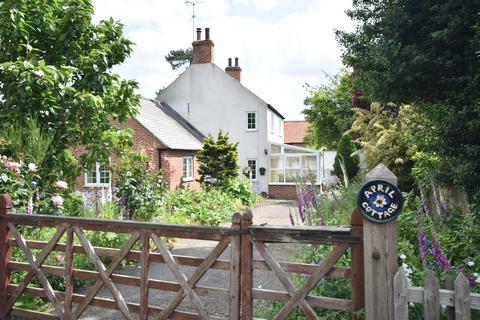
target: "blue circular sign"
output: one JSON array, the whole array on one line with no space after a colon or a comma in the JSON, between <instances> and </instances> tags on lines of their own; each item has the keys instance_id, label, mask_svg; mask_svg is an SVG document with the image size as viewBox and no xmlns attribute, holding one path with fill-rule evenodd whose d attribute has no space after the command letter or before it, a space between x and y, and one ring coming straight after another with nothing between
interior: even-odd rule
<instances>
[{"instance_id":1,"label":"blue circular sign","mask_svg":"<svg viewBox=\"0 0 480 320\"><path fill-rule=\"evenodd\" d=\"M382 180L374 180L366 183L362 186L357 196L357 206L365 218L376 223L386 223L395 220L399 215L403 207L403 197L399 189L394 185L389 182Z\"/></svg>"}]
</instances>

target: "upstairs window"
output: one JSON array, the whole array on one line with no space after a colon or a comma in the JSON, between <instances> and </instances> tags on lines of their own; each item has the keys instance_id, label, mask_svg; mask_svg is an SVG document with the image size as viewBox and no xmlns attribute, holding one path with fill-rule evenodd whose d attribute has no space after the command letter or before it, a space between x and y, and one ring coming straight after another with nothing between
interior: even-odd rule
<instances>
[{"instance_id":1,"label":"upstairs window","mask_svg":"<svg viewBox=\"0 0 480 320\"><path fill-rule=\"evenodd\" d=\"M183 180L187 181L192 180L193 180L193 158L192 156L188 156L183 158Z\"/></svg>"},{"instance_id":2,"label":"upstairs window","mask_svg":"<svg viewBox=\"0 0 480 320\"><path fill-rule=\"evenodd\" d=\"M110 183L110 172L107 167L98 163L96 163L94 167L90 170L85 171L85 186L90 187L105 187L109 185Z\"/></svg>"},{"instance_id":3,"label":"upstairs window","mask_svg":"<svg viewBox=\"0 0 480 320\"><path fill-rule=\"evenodd\" d=\"M257 129L257 113L255 112L247 112L246 127L247 130L254 131Z\"/></svg>"}]
</instances>

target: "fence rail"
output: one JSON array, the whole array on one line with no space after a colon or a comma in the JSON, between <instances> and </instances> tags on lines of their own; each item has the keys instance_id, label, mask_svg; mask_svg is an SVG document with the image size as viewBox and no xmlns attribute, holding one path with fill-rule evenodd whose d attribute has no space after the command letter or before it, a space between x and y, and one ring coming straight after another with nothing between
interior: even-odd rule
<instances>
[{"instance_id":1,"label":"fence rail","mask_svg":"<svg viewBox=\"0 0 480 320\"><path fill-rule=\"evenodd\" d=\"M407 278L402 268L399 268L395 276L394 283L394 320L408 320L409 302L423 304L425 319L440 319L440 312L441 306L446 306L447 320L467 320L471 319L471 309L480 310L480 294L470 292L470 285L466 277L461 273L455 278L447 278L446 285L447 289L440 289L438 280L432 271L426 271L424 281L424 287L413 287L409 286Z\"/></svg>"}]
</instances>

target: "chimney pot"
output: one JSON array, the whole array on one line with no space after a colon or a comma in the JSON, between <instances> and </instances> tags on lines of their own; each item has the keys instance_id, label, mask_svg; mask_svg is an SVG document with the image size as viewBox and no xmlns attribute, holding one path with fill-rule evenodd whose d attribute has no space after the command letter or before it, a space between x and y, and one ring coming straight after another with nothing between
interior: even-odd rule
<instances>
[{"instance_id":1,"label":"chimney pot","mask_svg":"<svg viewBox=\"0 0 480 320\"><path fill-rule=\"evenodd\" d=\"M239 66L239 59L237 56L235 59L235 66L232 66L232 58L228 58L228 65L225 69L225 72L232 77L239 81L241 80L241 69Z\"/></svg>"},{"instance_id":2,"label":"chimney pot","mask_svg":"<svg viewBox=\"0 0 480 320\"><path fill-rule=\"evenodd\" d=\"M201 37L202 29L200 28L196 28L196 40L192 44L192 64L197 64L212 63L213 59L213 55L214 43L210 39L210 33L209 35L210 28L205 28L205 35L206 39L202 41Z\"/></svg>"}]
</instances>

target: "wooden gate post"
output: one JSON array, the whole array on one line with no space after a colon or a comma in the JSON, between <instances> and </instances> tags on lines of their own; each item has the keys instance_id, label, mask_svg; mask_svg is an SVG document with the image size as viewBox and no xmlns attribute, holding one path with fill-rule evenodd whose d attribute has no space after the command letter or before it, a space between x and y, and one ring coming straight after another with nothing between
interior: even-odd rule
<instances>
[{"instance_id":1,"label":"wooden gate post","mask_svg":"<svg viewBox=\"0 0 480 320\"><path fill-rule=\"evenodd\" d=\"M241 234L235 234L231 236L231 246L230 279L230 293L229 297L230 311L229 320L236 320L240 319L241 296L241 269ZM232 217L232 231L241 231L242 216L240 212L236 212Z\"/></svg>"},{"instance_id":2,"label":"wooden gate post","mask_svg":"<svg viewBox=\"0 0 480 320\"><path fill-rule=\"evenodd\" d=\"M352 320L358 320L364 318L358 315L358 311L364 309L365 305L365 287L364 264L364 254L363 243L361 244L355 244L351 246L352 257L351 258L351 281L352 291L351 306ZM363 218L358 209L353 209L351 216L351 235L358 235L363 237Z\"/></svg>"},{"instance_id":3,"label":"wooden gate post","mask_svg":"<svg viewBox=\"0 0 480 320\"><path fill-rule=\"evenodd\" d=\"M253 281L253 247L248 230L252 222L253 214L248 208L242 215L241 228L242 232L241 239L241 298L242 320L253 320L253 299L252 295Z\"/></svg>"},{"instance_id":4,"label":"wooden gate post","mask_svg":"<svg viewBox=\"0 0 480 320\"><path fill-rule=\"evenodd\" d=\"M398 267L397 256L397 221L381 224L370 221L364 218L363 221L364 251L365 285L365 314L367 320L393 320L394 314L394 277ZM380 164L365 175L365 182L376 180L384 180L396 186L397 184L397 177L386 167L382 164Z\"/></svg>"},{"instance_id":5,"label":"wooden gate post","mask_svg":"<svg viewBox=\"0 0 480 320\"><path fill-rule=\"evenodd\" d=\"M0 320L5 320L8 312L7 306L8 296L7 291L10 280L11 273L8 269L8 262L11 260L12 250L8 243L8 239L11 237L11 233L9 229L5 223L0 223ZM11 197L7 194L2 194L0 197L0 215L4 215L8 214L13 207L12 201Z\"/></svg>"}]
</instances>

